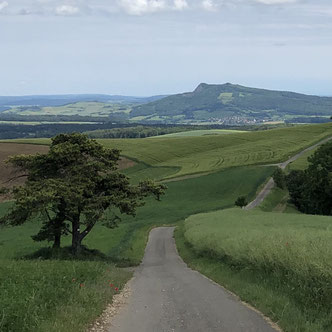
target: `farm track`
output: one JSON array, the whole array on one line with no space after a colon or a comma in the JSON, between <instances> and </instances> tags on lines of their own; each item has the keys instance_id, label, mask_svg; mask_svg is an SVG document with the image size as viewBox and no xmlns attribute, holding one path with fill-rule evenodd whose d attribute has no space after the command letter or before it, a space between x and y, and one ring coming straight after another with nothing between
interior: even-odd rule
<instances>
[{"instance_id":1,"label":"farm track","mask_svg":"<svg viewBox=\"0 0 332 332\"><path fill-rule=\"evenodd\" d=\"M256 198L245 207L246 210L250 210L259 206L270 193L271 191L274 187L274 181L272 177L266 184L262 190L259 193ZM332 140L332 137L329 137L303 150L295 155L284 162L266 166L277 166L284 170L289 164L295 161L307 152L312 150L321 145L331 140Z\"/></svg>"},{"instance_id":2,"label":"farm track","mask_svg":"<svg viewBox=\"0 0 332 332\"><path fill-rule=\"evenodd\" d=\"M123 306L112 320L110 328L103 331L116 332L147 332L173 331L190 332L213 331L236 332L273 332L278 331L277 327L273 327L262 315L240 302L238 298L234 296L215 283L199 273L188 268L179 256L177 252L173 235L174 227L160 227L151 231L143 262L137 270L134 277L130 283L131 295L128 299L128 303Z\"/></svg>"}]
</instances>

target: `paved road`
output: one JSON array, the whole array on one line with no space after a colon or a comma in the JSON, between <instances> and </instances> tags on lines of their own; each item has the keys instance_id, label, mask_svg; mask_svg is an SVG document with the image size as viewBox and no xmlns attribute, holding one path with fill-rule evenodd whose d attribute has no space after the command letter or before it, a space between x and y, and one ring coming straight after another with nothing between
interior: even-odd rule
<instances>
[{"instance_id":1,"label":"paved road","mask_svg":"<svg viewBox=\"0 0 332 332\"><path fill-rule=\"evenodd\" d=\"M174 228L168 227L161 227L151 231L143 262L137 270L133 279L130 284L132 294L129 298L129 303L122 308L113 320L110 332L208 332L212 331L229 332L276 332L262 316L244 305L236 298L219 286L203 276L199 273L188 268L178 255L173 237Z\"/></svg>"},{"instance_id":2,"label":"paved road","mask_svg":"<svg viewBox=\"0 0 332 332\"><path fill-rule=\"evenodd\" d=\"M254 200L248 204L244 209L248 210L252 209L260 205L262 202L272 190L275 184L274 185L274 180L271 178L264 187ZM332 140L332 136L327 138L305 149L292 157L291 157L286 161L282 163L271 165L272 166L277 166L281 168L281 169L285 169L291 162L293 162L299 158L304 154L309 151L314 149L320 145Z\"/></svg>"}]
</instances>

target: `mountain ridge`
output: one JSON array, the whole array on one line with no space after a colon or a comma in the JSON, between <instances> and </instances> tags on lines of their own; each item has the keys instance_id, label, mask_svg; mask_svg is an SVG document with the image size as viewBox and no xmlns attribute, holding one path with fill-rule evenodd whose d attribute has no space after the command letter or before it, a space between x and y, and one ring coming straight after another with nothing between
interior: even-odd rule
<instances>
[{"instance_id":1,"label":"mountain ridge","mask_svg":"<svg viewBox=\"0 0 332 332\"><path fill-rule=\"evenodd\" d=\"M191 92L187 92L173 95L145 104L134 106L131 113L131 118L140 117L152 118L160 117L171 121L177 119L180 121L210 121L214 122L223 121L236 122L238 118L246 119L250 122L279 121L283 121L293 117L327 117L332 115L332 98L309 95L288 91L282 91L254 88L230 83L220 84L213 84L201 83Z\"/></svg>"}]
</instances>

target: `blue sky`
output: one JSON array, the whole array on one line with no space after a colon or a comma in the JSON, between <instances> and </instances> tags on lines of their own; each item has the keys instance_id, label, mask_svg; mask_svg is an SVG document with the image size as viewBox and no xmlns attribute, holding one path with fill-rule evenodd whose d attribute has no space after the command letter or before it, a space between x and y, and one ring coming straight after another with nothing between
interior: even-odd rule
<instances>
[{"instance_id":1,"label":"blue sky","mask_svg":"<svg viewBox=\"0 0 332 332\"><path fill-rule=\"evenodd\" d=\"M231 82L250 86L303 92L324 95L332 95L332 0L0 0L0 95L79 93L99 93L133 95L167 94L193 90L200 82L213 83Z\"/></svg>"}]
</instances>

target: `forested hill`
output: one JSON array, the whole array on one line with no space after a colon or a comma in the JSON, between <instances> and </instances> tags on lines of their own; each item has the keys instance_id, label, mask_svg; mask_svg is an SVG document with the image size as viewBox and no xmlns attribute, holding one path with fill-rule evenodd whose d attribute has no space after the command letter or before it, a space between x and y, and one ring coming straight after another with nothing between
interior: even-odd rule
<instances>
[{"instance_id":1,"label":"forested hill","mask_svg":"<svg viewBox=\"0 0 332 332\"><path fill-rule=\"evenodd\" d=\"M291 117L297 117L332 116L332 97L320 97L284 91L276 91L245 87L228 83L220 85L213 85L202 83L192 92L173 95L147 104L135 106L131 113L131 117L154 116L176 117L184 119L204 120L218 119L236 117L243 117L260 120L264 119L271 120L284 120Z\"/></svg>"}]
</instances>

